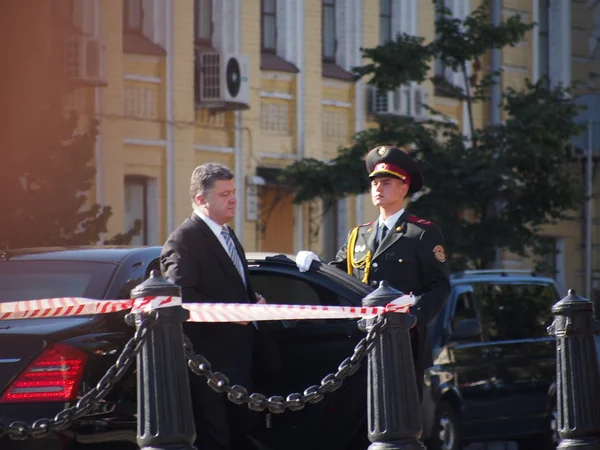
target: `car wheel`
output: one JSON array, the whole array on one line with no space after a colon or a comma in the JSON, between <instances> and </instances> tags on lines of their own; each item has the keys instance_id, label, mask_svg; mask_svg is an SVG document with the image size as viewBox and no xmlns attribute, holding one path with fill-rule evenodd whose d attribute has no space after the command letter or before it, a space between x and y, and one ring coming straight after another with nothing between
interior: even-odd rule
<instances>
[{"instance_id":1,"label":"car wheel","mask_svg":"<svg viewBox=\"0 0 600 450\"><path fill-rule=\"evenodd\" d=\"M428 450L461 450L461 438L460 421L457 413L452 405L442 400L437 407L430 440L427 444Z\"/></svg>"}]
</instances>

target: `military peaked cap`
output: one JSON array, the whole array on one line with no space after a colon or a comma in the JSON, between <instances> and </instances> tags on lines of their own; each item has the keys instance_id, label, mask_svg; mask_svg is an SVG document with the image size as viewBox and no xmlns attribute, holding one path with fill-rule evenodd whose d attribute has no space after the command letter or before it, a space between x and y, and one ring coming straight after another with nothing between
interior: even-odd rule
<instances>
[{"instance_id":1,"label":"military peaked cap","mask_svg":"<svg viewBox=\"0 0 600 450\"><path fill-rule=\"evenodd\" d=\"M399 148L388 146L378 146L371 150L366 157L366 167L370 178L378 176L392 176L400 179L409 185L408 195L419 191L423 187L424 181L422 173L416 161L410 156Z\"/></svg>"}]
</instances>

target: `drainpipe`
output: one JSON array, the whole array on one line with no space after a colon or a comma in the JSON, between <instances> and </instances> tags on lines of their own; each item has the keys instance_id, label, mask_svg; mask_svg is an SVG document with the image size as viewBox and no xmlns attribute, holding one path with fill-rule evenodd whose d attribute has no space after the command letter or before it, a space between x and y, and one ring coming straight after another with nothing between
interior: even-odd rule
<instances>
[{"instance_id":1,"label":"drainpipe","mask_svg":"<svg viewBox=\"0 0 600 450\"><path fill-rule=\"evenodd\" d=\"M490 121L491 125L497 125L501 123L500 111L501 95L501 88L499 82L499 77L494 77L494 84L491 88L490 115ZM493 27L499 27L501 24L501 0L492 0L491 5L491 19ZM492 72L500 70L501 66L501 56L499 47L491 50L491 68Z\"/></svg>"},{"instance_id":2,"label":"drainpipe","mask_svg":"<svg viewBox=\"0 0 600 450\"><path fill-rule=\"evenodd\" d=\"M358 80L355 85L355 132L359 132L363 130L364 126L364 84L362 80ZM357 31L356 36L355 49L359 49L364 46L362 40L363 36L363 23L362 19L363 15L363 5L362 0L355 0L355 7L357 12L355 16L356 21L355 26ZM355 223L360 224L364 223L364 195L357 195L356 198ZM355 57L355 65L360 67L362 60L360 50L356 50Z\"/></svg>"},{"instance_id":3,"label":"drainpipe","mask_svg":"<svg viewBox=\"0 0 600 450\"><path fill-rule=\"evenodd\" d=\"M166 114L167 118L166 131L166 163L167 207L167 235L171 233L174 229L175 201L175 188L174 184L175 180L174 153L174 112L173 89L173 61L174 57L173 34L173 0L167 0L166 5L166 45L167 49L166 62Z\"/></svg>"},{"instance_id":4,"label":"drainpipe","mask_svg":"<svg viewBox=\"0 0 600 450\"><path fill-rule=\"evenodd\" d=\"M244 171L243 158L243 142L242 138L243 124L242 114L241 111L235 111L235 118L234 145L235 161L234 165L235 181L235 186L237 194L237 208L234 222L235 226L235 232L240 242L243 242L244 215L245 195L243 195L245 186L244 185L244 181L245 177L243 171Z\"/></svg>"},{"instance_id":5,"label":"drainpipe","mask_svg":"<svg viewBox=\"0 0 600 450\"><path fill-rule=\"evenodd\" d=\"M501 97L501 93L500 80L498 76L495 76L492 84L490 96L490 126L499 125L501 122L501 112L500 105L502 100ZM499 27L501 24L501 0L491 0L491 22L494 27ZM491 52L491 71L494 72L501 69L501 56L499 48L493 48ZM501 254L500 249L495 249L495 267L500 269Z\"/></svg>"},{"instance_id":6,"label":"drainpipe","mask_svg":"<svg viewBox=\"0 0 600 450\"><path fill-rule=\"evenodd\" d=\"M297 140L296 144L297 148L296 158L301 161L305 155L305 141L304 137L305 129L305 63L304 28L305 24L304 15L305 0L294 0L299 12L297 16L298 25L296 31L297 59L298 67L299 71L296 76L296 80L297 90L296 94L297 100L297 129L296 134ZM304 205L298 205L294 207L295 223L295 241L294 245L296 253L304 248L304 238L305 234L304 219Z\"/></svg>"},{"instance_id":7,"label":"drainpipe","mask_svg":"<svg viewBox=\"0 0 600 450\"><path fill-rule=\"evenodd\" d=\"M243 137L243 120L241 111L236 111L234 114L234 161L235 184L237 195L237 203L235 219L234 220L235 232L240 242L243 242L244 229L245 191L244 160ZM234 0L234 47L236 53L242 53L241 30L241 26L242 8L240 0Z\"/></svg>"},{"instance_id":8,"label":"drainpipe","mask_svg":"<svg viewBox=\"0 0 600 450\"><path fill-rule=\"evenodd\" d=\"M593 161L592 157L594 145L593 138L593 131L594 123L591 119L588 123L588 147L586 155L586 170L585 189L587 198L585 204L584 214L585 218L585 262L584 266L585 272L584 287L585 297L591 300L592 288L592 267L593 263L592 252L592 230L593 222L592 218L593 214L592 196L593 192L593 175L592 177Z\"/></svg>"},{"instance_id":9,"label":"drainpipe","mask_svg":"<svg viewBox=\"0 0 600 450\"><path fill-rule=\"evenodd\" d=\"M100 119L102 116L102 88L97 86L94 90L95 108L95 115L99 120L98 127L98 131L95 148L96 178L96 203L101 206L104 206L104 199L103 182L104 172L103 149L103 127ZM100 0L96 0L94 3L94 35L100 38L102 37L101 26L101 7ZM105 233L99 233L98 244L104 243Z\"/></svg>"}]
</instances>

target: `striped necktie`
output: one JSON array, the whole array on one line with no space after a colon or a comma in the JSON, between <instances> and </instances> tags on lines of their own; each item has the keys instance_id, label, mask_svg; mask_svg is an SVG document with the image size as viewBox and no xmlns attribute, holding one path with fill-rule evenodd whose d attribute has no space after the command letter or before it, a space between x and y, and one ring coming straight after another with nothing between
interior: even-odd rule
<instances>
[{"instance_id":1,"label":"striped necktie","mask_svg":"<svg viewBox=\"0 0 600 450\"><path fill-rule=\"evenodd\" d=\"M246 284L244 273L244 269L241 260L229 231L228 227L225 224L222 228L221 233L225 241L228 254L234 264L244 283Z\"/></svg>"}]
</instances>

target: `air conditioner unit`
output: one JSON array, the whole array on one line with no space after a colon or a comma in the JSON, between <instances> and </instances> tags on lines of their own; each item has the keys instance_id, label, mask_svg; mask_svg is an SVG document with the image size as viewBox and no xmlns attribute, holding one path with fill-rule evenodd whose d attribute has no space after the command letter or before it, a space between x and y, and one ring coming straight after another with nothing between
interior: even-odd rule
<instances>
[{"instance_id":1,"label":"air conditioner unit","mask_svg":"<svg viewBox=\"0 0 600 450\"><path fill-rule=\"evenodd\" d=\"M200 107L234 109L246 109L249 105L249 62L248 55L223 53L214 52L202 52L198 54L198 101Z\"/></svg>"},{"instance_id":2,"label":"air conditioner unit","mask_svg":"<svg viewBox=\"0 0 600 450\"><path fill-rule=\"evenodd\" d=\"M415 85L413 89L413 93L412 98L413 102L411 106L411 116L418 120L428 120L429 116L429 109L427 108L429 104L429 92L427 88L421 86Z\"/></svg>"},{"instance_id":3,"label":"air conditioner unit","mask_svg":"<svg viewBox=\"0 0 600 450\"><path fill-rule=\"evenodd\" d=\"M378 91L376 87L370 87L370 112L375 115L380 115L403 116L409 115L411 100L411 90L409 86L402 86L392 91L384 92Z\"/></svg>"},{"instance_id":4,"label":"air conditioner unit","mask_svg":"<svg viewBox=\"0 0 600 450\"><path fill-rule=\"evenodd\" d=\"M102 40L96 37L83 35L73 35L66 39L65 44L65 74L69 79L86 84L97 85L101 85L106 84L106 69L105 65L106 51L106 47Z\"/></svg>"}]
</instances>

